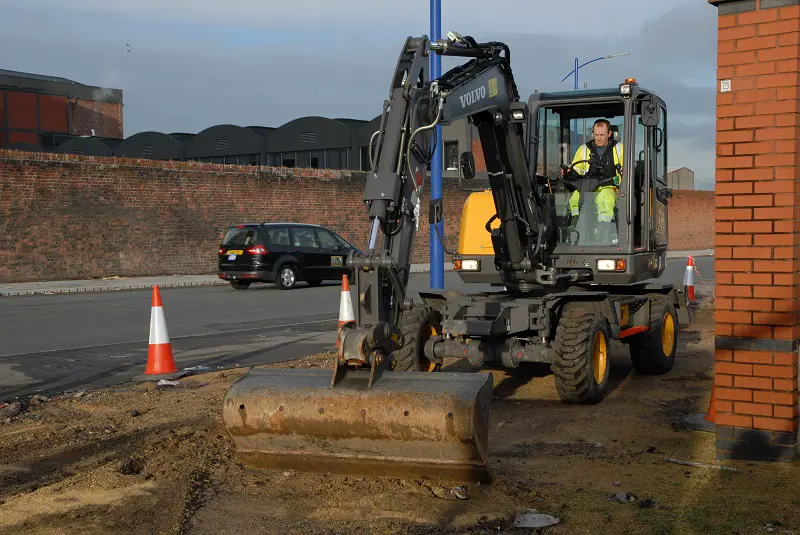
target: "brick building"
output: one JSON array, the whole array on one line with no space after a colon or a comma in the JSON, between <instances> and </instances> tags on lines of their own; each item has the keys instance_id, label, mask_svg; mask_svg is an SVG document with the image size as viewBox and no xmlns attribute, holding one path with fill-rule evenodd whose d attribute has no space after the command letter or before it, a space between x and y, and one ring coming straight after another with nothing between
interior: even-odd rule
<instances>
[{"instance_id":1,"label":"brick building","mask_svg":"<svg viewBox=\"0 0 800 535\"><path fill-rule=\"evenodd\" d=\"M0 148L41 144L41 134L54 134L78 136L101 136L115 138L123 138L123 107L121 90L86 85L63 78L4 70L0 69Z\"/></svg>"}]
</instances>

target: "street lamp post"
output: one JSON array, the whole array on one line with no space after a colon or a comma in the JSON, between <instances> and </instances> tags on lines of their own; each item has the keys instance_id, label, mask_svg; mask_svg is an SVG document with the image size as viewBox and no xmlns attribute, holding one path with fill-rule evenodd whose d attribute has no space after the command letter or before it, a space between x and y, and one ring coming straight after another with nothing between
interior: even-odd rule
<instances>
[{"instance_id":1,"label":"street lamp post","mask_svg":"<svg viewBox=\"0 0 800 535\"><path fill-rule=\"evenodd\" d=\"M430 289L444 289L444 246L442 242L444 238L444 222L434 222L430 226L430 255L429 259L430 269ZM437 125L435 129L436 144L431 164L431 201L442 199L442 178L443 156L442 129L441 125ZM430 40L435 41L441 38L441 0L430 0ZM432 80L441 76L441 56L435 53L430 55L430 70ZM439 233L435 232L438 226Z\"/></svg>"},{"instance_id":2,"label":"street lamp post","mask_svg":"<svg viewBox=\"0 0 800 535\"><path fill-rule=\"evenodd\" d=\"M594 62L606 59L630 55L629 51L624 53L612 54L596 58L580 65L577 56L574 61L574 69L563 78L562 78L561 82L563 82L569 77L574 74L574 89L579 90L579 69ZM577 120L574 120L573 127L577 137Z\"/></svg>"}]
</instances>

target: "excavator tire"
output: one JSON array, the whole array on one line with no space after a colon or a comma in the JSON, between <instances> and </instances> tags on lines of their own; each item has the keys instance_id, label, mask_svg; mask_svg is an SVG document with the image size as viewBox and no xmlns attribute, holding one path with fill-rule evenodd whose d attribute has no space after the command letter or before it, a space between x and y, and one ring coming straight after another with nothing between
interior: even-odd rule
<instances>
[{"instance_id":1,"label":"excavator tire","mask_svg":"<svg viewBox=\"0 0 800 535\"><path fill-rule=\"evenodd\" d=\"M437 313L432 307L425 305L419 305L409 310L404 310L399 327L405 338L405 346L391 354L392 362L391 366L394 371L405 371L436 372L441 371L441 364L429 361L424 355L424 345L430 337L441 332L441 322Z\"/></svg>"},{"instance_id":2,"label":"excavator tire","mask_svg":"<svg viewBox=\"0 0 800 535\"><path fill-rule=\"evenodd\" d=\"M639 374L658 375L669 372L673 367L677 348L678 336L678 321L676 312L672 303L662 298L653 300L652 305L651 323L648 330L630 337L629 342L629 350L633 366Z\"/></svg>"},{"instance_id":3,"label":"excavator tire","mask_svg":"<svg viewBox=\"0 0 800 535\"><path fill-rule=\"evenodd\" d=\"M554 347L555 356L553 369L557 391L563 402L573 404L596 404L603 399L608 385L610 370L610 349L611 333L608 321L600 312L587 303L569 303L563 307L556 332Z\"/></svg>"}]
</instances>

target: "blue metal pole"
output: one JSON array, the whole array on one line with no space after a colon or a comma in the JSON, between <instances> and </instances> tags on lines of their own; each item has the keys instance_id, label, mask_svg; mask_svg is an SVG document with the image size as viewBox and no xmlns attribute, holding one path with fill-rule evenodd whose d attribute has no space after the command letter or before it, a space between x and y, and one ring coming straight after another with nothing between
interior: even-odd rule
<instances>
[{"instance_id":1,"label":"blue metal pole","mask_svg":"<svg viewBox=\"0 0 800 535\"><path fill-rule=\"evenodd\" d=\"M430 289L444 289L444 251L439 236L444 239L444 226L443 221L438 223L439 234L437 235L434 225L430 229ZM442 198L442 171L443 167L442 142L442 127L438 125L435 129L436 135L436 145L434 154L431 164L431 200L438 200ZM441 38L441 0L430 0L430 38L435 41ZM441 56L434 53L431 56L431 79L441 77Z\"/></svg>"}]
</instances>

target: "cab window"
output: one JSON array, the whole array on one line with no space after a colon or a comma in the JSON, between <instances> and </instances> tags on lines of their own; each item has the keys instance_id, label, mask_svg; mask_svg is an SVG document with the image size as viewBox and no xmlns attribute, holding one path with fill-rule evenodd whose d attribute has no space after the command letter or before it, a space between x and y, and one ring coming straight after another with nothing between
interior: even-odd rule
<instances>
[{"instance_id":1,"label":"cab window","mask_svg":"<svg viewBox=\"0 0 800 535\"><path fill-rule=\"evenodd\" d=\"M558 243L566 245L589 246L610 246L619 244L617 192L610 190L614 183L601 185L601 181L610 180L609 176L600 174L601 169L594 164L592 174L588 175L589 180L583 180L590 167L582 146L594 140L593 127L596 121L603 120L609 123L609 141L619 143L612 149L618 160L624 156L624 122L625 106L621 100L610 100L603 102L584 104L553 104L539 107L536 118L537 126L535 139L535 170L540 190L551 210L557 227L556 231ZM561 180L560 171L562 167L572 169L571 180ZM614 175L613 166L609 171Z\"/></svg>"}]
</instances>

